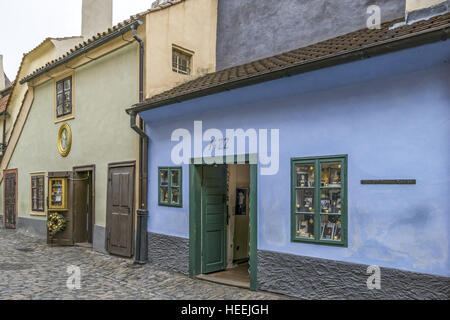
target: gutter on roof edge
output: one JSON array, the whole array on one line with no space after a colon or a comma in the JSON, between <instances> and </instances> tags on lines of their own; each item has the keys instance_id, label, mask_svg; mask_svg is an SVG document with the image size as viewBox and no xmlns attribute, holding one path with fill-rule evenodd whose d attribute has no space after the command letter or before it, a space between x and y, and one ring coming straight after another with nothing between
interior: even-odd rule
<instances>
[{"instance_id":1,"label":"gutter on roof edge","mask_svg":"<svg viewBox=\"0 0 450 320\"><path fill-rule=\"evenodd\" d=\"M429 30L400 38L380 42L368 47L348 52L340 53L329 56L304 64L287 67L283 69L260 74L250 77L233 81L192 92L154 102L136 104L126 110L129 115L132 112L137 113L149 110L206 96L247 86L258 84L264 82L278 79L316 70L354 61L365 59L375 56L413 47L430 43L447 40L450 30L450 26L447 26Z\"/></svg>"},{"instance_id":2,"label":"gutter on roof edge","mask_svg":"<svg viewBox=\"0 0 450 320\"><path fill-rule=\"evenodd\" d=\"M66 63L73 59L82 55L108 42L113 39L118 37L132 30L134 26L136 29L143 22L139 20L136 20L131 22L123 27L112 32L102 37L95 41L90 43L78 50L76 50L72 53L50 65L44 67L40 70L36 72L21 79L19 83L22 84L26 83L57 67Z\"/></svg>"}]
</instances>

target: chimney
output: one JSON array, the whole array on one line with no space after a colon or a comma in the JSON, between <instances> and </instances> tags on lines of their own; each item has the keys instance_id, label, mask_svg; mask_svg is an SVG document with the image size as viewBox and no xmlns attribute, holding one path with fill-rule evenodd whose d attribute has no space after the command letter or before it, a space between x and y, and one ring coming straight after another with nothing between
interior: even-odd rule
<instances>
[{"instance_id":1,"label":"chimney","mask_svg":"<svg viewBox=\"0 0 450 320\"><path fill-rule=\"evenodd\" d=\"M156 0L152 3L151 8L155 8L163 4L168 1L170 0Z\"/></svg>"},{"instance_id":2,"label":"chimney","mask_svg":"<svg viewBox=\"0 0 450 320\"><path fill-rule=\"evenodd\" d=\"M98 33L106 31L108 28L112 27L113 9L113 0L82 0L82 35L85 39L89 38Z\"/></svg>"},{"instance_id":3,"label":"chimney","mask_svg":"<svg viewBox=\"0 0 450 320\"><path fill-rule=\"evenodd\" d=\"M420 20L428 19L434 16L443 14L448 12L450 7L450 0L406 0L406 23L408 24L413 23Z\"/></svg>"},{"instance_id":4,"label":"chimney","mask_svg":"<svg viewBox=\"0 0 450 320\"><path fill-rule=\"evenodd\" d=\"M3 67L3 55L0 55L0 91L4 90L6 87L6 78Z\"/></svg>"}]
</instances>

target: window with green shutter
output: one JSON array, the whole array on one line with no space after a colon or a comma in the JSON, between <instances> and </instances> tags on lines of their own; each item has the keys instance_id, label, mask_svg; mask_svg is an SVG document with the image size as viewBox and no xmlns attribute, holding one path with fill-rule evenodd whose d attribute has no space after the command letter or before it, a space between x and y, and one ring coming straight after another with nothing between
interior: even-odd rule
<instances>
[{"instance_id":1,"label":"window with green shutter","mask_svg":"<svg viewBox=\"0 0 450 320\"><path fill-rule=\"evenodd\" d=\"M291 237L293 242L308 242L329 245L334 245L347 246L347 156L329 156L327 157L301 158L291 159L291 210L292 214L291 227Z\"/></svg>"},{"instance_id":2,"label":"window with green shutter","mask_svg":"<svg viewBox=\"0 0 450 320\"><path fill-rule=\"evenodd\" d=\"M182 167L158 167L159 173L159 177L158 181L159 185L159 205L163 206L182 207Z\"/></svg>"}]
</instances>

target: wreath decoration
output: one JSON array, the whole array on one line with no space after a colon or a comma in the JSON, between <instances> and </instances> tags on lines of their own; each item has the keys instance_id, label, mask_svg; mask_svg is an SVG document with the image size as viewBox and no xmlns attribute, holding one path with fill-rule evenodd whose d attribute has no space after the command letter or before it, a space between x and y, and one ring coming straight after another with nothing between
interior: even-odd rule
<instances>
[{"instance_id":1,"label":"wreath decoration","mask_svg":"<svg viewBox=\"0 0 450 320\"><path fill-rule=\"evenodd\" d=\"M60 214L56 213L52 213L48 216L47 223L47 227L49 232L52 237L58 233L64 231L66 227L66 221L64 217Z\"/></svg>"}]
</instances>

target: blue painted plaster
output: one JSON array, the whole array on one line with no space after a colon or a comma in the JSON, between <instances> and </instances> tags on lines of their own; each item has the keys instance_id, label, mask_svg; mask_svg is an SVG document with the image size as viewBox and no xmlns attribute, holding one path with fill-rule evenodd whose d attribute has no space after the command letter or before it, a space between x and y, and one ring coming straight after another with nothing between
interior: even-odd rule
<instances>
[{"instance_id":1,"label":"blue painted plaster","mask_svg":"<svg viewBox=\"0 0 450 320\"><path fill-rule=\"evenodd\" d=\"M144 112L141 115L149 126L150 143L149 156L149 231L189 238L189 166L183 165L183 208L158 207L157 166L171 166L171 149L176 143L170 141L172 130L179 128L193 129L194 120L202 120L204 129L215 128L222 130L229 128L280 129L280 172L273 176L258 176L258 249L421 272L450 276L449 254L450 162L449 138L450 134L450 48L448 40L369 59L289 77ZM331 155L348 154L348 248L296 243L290 242L290 158ZM398 179L417 179L417 185L360 185L361 179Z\"/></svg>"}]
</instances>

